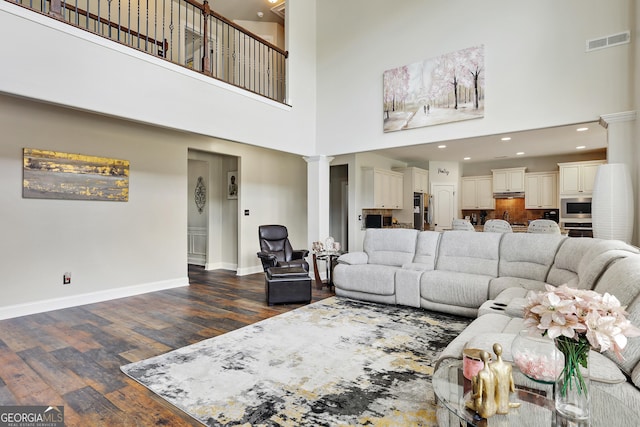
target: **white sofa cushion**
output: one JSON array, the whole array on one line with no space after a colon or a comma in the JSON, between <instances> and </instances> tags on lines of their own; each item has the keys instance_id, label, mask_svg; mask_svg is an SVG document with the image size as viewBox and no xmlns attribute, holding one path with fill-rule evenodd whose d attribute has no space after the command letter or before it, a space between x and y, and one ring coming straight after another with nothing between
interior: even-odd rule
<instances>
[{"instance_id":1,"label":"white sofa cushion","mask_svg":"<svg viewBox=\"0 0 640 427\"><path fill-rule=\"evenodd\" d=\"M424 299L438 303L457 306L478 309L487 299L487 292L491 276L436 270L427 273L423 273L420 282L420 295Z\"/></svg>"},{"instance_id":2,"label":"white sofa cushion","mask_svg":"<svg viewBox=\"0 0 640 427\"><path fill-rule=\"evenodd\" d=\"M566 238L560 235L546 234L513 233L504 235L500 247L500 253L499 272L498 276L503 277L513 277L533 280L541 282L545 282L548 273L554 261L558 248Z\"/></svg>"},{"instance_id":3,"label":"white sofa cushion","mask_svg":"<svg viewBox=\"0 0 640 427\"><path fill-rule=\"evenodd\" d=\"M340 256L337 261L340 263L352 265L363 264L368 264L368 255L363 252L350 252L352 253L347 253Z\"/></svg>"},{"instance_id":4,"label":"white sofa cushion","mask_svg":"<svg viewBox=\"0 0 640 427\"><path fill-rule=\"evenodd\" d=\"M615 295L620 302L622 306L627 306L627 319L636 326L640 324L640 280L640 255L635 254L616 261L603 273L594 290L602 294L607 293ZM615 354L610 351L603 353L616 363L626 374L631 376L634 369L640 361L640 337L634 337L628 339L627 345L622 351L623 360L619 360Z\"/></svg>"},{"instance_id":5,"label":"white sofa cushion","mask_svg":"<svg viewBox=\"0 0 640 427\"><path fill-rule=\"evenodd\" d=\"M488 299L497 299L506 291L513 288L519 288L525 290L524 294L531 290L536 291L544 290L545 282L541 281L514 277L499 277L492 279L489 286ZM545 234L539 234L535 236L540 236ZM506 299L503 296L501 300Z\"/></svg>"},{"instance_id":6,"label":"white sofa cushion","mask_svg":"<svg viewBox=\"0 0 640 427\"><path fill-rule=\"evenodd\" d=\"M553 264L547 277L547 282L556 286L566 284L572 287L577 287L579 284L579 269L580 263L586 253L598 245L597 240L586 238L571 238L565 240L558 250Z\"/></svg>"},{"instance_id":7,"label":"white sofa cushion","mask_svg":"<svg viewBox=\"0 0 640 427\"><path fill-rule=\"evenodd\" d=\"M368 229L365 235L363 246L364 251L368 256L368 264L396 266L401 266L406 263L412 262L416 248L416 242L418 231L413 229Z\"/></svg>"},{"instance_id":8,"label":"white sofa cushion","mask_svg":"<svg viewBox=\"0 0 640 427\"><path fill-rule=\"evenodd\" d=\"M418 234L417 239L414 258L412 264L424 265L424 268L414 267L414 269L429 270L433 270L435 267L436 255L437 257L438 244L441 236L441 232L429 231L423 231Z\"/></svg>"},{"instance_id":9,"label":"white sofa cushion","mask_svg":"<svg viewBox=\"0 0 640 427\"><path fill-rule=\"evenodd\" d=\"M347 291L361 292L380 295L395 295L395 273L399 268L397 267L373 264L357 265L352 265L338 264L334 270L334 282L337 288Z\"/></svg>"},{"instance_id":10,"label":"white sofa cushion","mask_svg":"<svg viewBox=\"0 0 640 427\"><path fill-rule=\"evenodd\" d=\"M502 233L470 233L463 231L446 231L441 235L436 265L436 270L473 274L496 277L498 276L498 270L499 248L501 237L507 235Z\"/></svg>"},{"instance_id":11,"label":"white sofa cushion","mask_svg":"<svg viewBox=\"0 0 640 427\"><path fill-rule=\"evenodd\" d=\"M621 241L615 240L591 239L595 242L579 261L578 268L578 272L579 280L578 287L582 289L593 289L602 274L611 263L617 259L625 257L633 253L638 253L638 249Z\"/></svg>"}]
</instances>

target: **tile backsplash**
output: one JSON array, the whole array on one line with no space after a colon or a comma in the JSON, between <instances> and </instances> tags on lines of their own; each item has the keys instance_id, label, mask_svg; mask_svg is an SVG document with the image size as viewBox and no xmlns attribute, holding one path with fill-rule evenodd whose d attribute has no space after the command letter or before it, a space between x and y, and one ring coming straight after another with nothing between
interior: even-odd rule
<instances>
[{"instance_id":1,"label":"tile backsplash","mask_svg":"<svg viewBox=\"0 0 640 427\"><path fill-rule=\"evenodd\" d=\"M525 202L524 198L516 198L512 199L496 199L496 205L495 210L487 210L487 215L486 219L504 219L504 212L508 212L509 220L512 223L516 223L528 225L528 221L541 218L548 209L525 209ZM462 210L463 217L475 213L480 221L480 214L481 210Z\"/></svg>"}]
</instances>

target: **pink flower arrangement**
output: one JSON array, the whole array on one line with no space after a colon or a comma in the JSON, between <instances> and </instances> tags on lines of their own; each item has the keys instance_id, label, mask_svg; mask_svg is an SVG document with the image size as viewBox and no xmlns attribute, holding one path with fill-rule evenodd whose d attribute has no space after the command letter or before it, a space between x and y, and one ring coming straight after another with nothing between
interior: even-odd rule
<instances>
[{"instance_id":1,"label":"pink flower arrangement","mask_svg":"<svg viewBox=\"0 0 640 427\"><path fill-rule=\"evenodd\" d=\"M562 371L556 380L556 406L564 406L566 401L574 399L573 405L576 401L588 402L588 387L581 370L588 367L588 355L590 348L602 352L610 349L622 360L622 350L627 344L627 337L640 336L640 330L625 318L627 314L616 297L607 293L602 295L594 291L571 288L566 285L557 287L546 285L546 292L529 293L527 306L524 311L525 326L554 340L556 347L564 356Z\"/></svg>"},{"instance_id":2,"label":"pink flower arrangement","mask_svg":"<svg viewBox=\"0 0 640 427\"><path fill-rule=\"evenodd\" d=\"M563 337L577 341L583 341L585 337L592 349L602 352L610 349L622 360L621 350L626 346L628 337L640 336L640 330L625 318L627 314L616 297L607 293L602 295L594 291L571 288L566 285L557 287L546 285L546 292L536 293L530 292L528 298L528 304L525 308L524 317L526 326L548 336L552 339Z\"/></svg>"}]
</instances>

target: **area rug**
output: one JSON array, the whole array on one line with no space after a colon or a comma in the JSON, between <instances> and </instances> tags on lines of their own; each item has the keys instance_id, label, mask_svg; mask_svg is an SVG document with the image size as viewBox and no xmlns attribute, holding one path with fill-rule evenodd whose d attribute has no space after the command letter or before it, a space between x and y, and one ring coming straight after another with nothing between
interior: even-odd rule
<instances>
[{"instance_id":1,"label":"area rug","mask_svg":"<svg viewBox=\"0 0 640 427\"><path fill-rule=\"evenodd\" d=\"M332 297L237 330L158 356L123 366L123 372L207 426L356 426L360 425L407 426L428 426L437 425L431 383L434 363L440 351L467 326L470 320L412 308L361 302L336 297Z\"/></svg>"}]
</instances>

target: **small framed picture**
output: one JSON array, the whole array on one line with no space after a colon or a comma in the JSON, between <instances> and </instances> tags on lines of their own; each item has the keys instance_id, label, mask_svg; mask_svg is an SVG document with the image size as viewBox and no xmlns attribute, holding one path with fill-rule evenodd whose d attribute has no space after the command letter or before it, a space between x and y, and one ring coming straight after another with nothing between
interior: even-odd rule
<instances>
[{"instance_id":1,"label":"small framed picture","mask_svg":"<svg viewBox=\"0 0 640 427\"><path fill-rule=\"evenodd\" d=\"M239 184L238 175L237 171L231 171L227 173L227 199L237 199L238 197Z\"/></svg>"}]
</instances>

